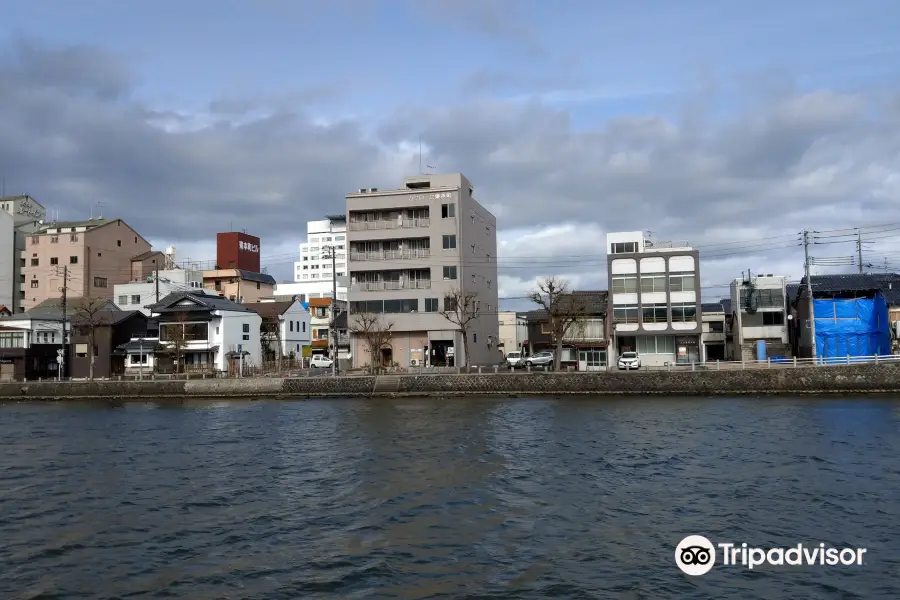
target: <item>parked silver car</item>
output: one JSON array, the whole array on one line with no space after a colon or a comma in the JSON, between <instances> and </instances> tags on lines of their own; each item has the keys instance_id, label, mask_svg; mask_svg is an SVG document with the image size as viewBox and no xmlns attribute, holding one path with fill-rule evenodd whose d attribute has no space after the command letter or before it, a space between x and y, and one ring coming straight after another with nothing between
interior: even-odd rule
<instances>
[{"instance_id":1,"label":"parked silver car","mask_svg":"<svg viewBox=\"0 0 900 600\"><path fill-rule=\"evenodd\" d=\"M548 351L541 351L525 358L525 367L535 367L539 366L548 367L552 367L554 362L554 356L552 352Z\"/></svg>"}]
</instances>

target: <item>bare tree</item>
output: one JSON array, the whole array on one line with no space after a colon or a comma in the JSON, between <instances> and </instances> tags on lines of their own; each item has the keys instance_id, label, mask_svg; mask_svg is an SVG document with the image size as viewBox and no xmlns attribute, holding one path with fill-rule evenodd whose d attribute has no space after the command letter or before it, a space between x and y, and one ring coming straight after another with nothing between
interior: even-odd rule
<instances>
[{"instance_id":1,"label":"bare tree","mask_svg":"<svg viewBox=\"0 0 900 600\"><path fill-rule=\"evenodd\" d=\"M381 315L370 313L358 313L353 315L350 329L353 334L362 338L370 357L370 367L373 371L382 366L381 352L385 348L391 348L392 330L394 323L383 319Z\"/></svg>"},{"instance_id":2,"label":"bare tree","mask_svg":"<svg viewBox=\"0 0 900 600\"><path fill-rule=\"evenodd\" d=\"M560 366L563 341L569 332L577 330L578 324L587 314L587 307L583 298L569 290L569 281L554 276L550 276L538 282L537 289L529 295L529 299L547 312L547 319L551 342L555 346L554 359L554 369L558 370Z\"/></svg>"},{"instance_id":3,"label":"bare tree","mask_svg":"<svg viewBox=\"0 0 900 600\"><path fill-rule=\"evenodd\" d=\"M166 323L166 341L169 345L170 349L175 361L175 374L177 375L179 371L184 372L182 359L187 341L185 327L187 322L191 320L188 311L180 311L175 314L174 321Z\"/></svg>"},{"instance_id":4,"label":"bare tree","mask_svg":"<svg viewBox=\"0 0 900 600\"><path fill-rule=\"evenodd\" d=\"M280 370L283 356L282 329L282 321L280 315L271 315L263 318L261 324L261 339L263 343L263 355L267 359L274 359L277 363L276 369Z\"/></svg>"},{"instance_id":5,"label":"bare tree","mask_svg":"<svg viewBox=\"0 0 900 600\"><path fill-rule=\"evenodd\" d=\"M456 327L456 331L460 333L463 343L463 360L460 366L465 368L469 363L469 333L472 321L477 318L478 306L477 295L473 293L464 293L459 289L453 289L444 296L444 310L439 311L441 315Z\"/></svg>"},{"instance_id":6,"label":"bare tree","mask_svg":"<svg viewBox=\"0 0 900 600\"><path fill-rule=\"evenodd\" d=\"M108 323L107 317L109 312L106 298L84 297L73 303L72 313L74 324L82 335L87 336L87 340L89 363L89 380L94 381L94 374L96 339L97 328Z\"/></svg>"}]
</instances>

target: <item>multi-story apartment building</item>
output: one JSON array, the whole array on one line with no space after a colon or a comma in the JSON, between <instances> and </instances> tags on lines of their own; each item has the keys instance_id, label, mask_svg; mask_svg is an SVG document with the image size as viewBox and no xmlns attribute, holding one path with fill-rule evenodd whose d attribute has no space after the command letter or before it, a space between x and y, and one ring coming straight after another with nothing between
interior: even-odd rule
<instances>
[{"instance_id":1,"label":"multi-story apartment building","mask_svg":"<svg viewBox=\"0 0 900 600\"><path fill-rule=\"evenodd\" d=\"M46 215L46 210L43 206L28 195L0 197L0 211L12 217L12 229L10 234L7 219L0 220L0 305L5 304L14 313L25 312L25 281L23 275L21 256L26 247L26 237L38 231ZM7 273L11 264L12 274ZM4 299L8 296L8 305Z\"/></svg>"},{"instance_id":2,"label":"multi-story apartment building","mask_svg":"<svg viewBox=\"0 0 900 600\"><path fill-rule=\"evenodd\" d=\"M745 361L764 360L769 357L791 355L790 336L787 317L788 301L786 297L787 277L770 274L752 276L748 275L744 277L734 279L731 285L731 303L733 314L732 326L734 360ZM759 352L765 347L765 357Z\"/></svg>"},{"instance_id":3,"label":"multi-story apartment building","mask_svg":"<svg viewBox=\"0 0 900 600\"><path fill-rule=\"evenodd\" d=\"M644 366L663 366L668 363L685 364L700 362L701 308L699 251L690 247L687 242L663 242L645 238L642 231L609 233L606 237L610 307L614 357L610 355L610 365L624 351L638 351Z\"/></svg>"},{"instance_id":4,"label":"multi-story apartment building","mask_svg":"<svg viewBox=\"0 0 900 600\"><path fill-rule=\"evenodd\" d=\"M704 303L701 306L702 313L701 362L728 360L729 350L727 346L728 324L724 304L720 301L712 303Z\"/></svg>"},{"instance_id":5,"label":"multi-story apartment building","mask_svg":"<svg viewBox=\"0 0 900 600\"><path fill-rule=\"evenodd\" d=\"M336 356L339 361L346 361L350 352L350 340L347 322L347 302L339 300L333 303L332 298L311 298L308 303L310 319L311 343L311 355L319 354L333 358ZM335 341L337 345L337 353L333 352ZM331 311L336 309L336 319Z\"/></svg>"},{"instance_id":6,"label":"multi-story apartment building","mask_svg":"<svg viewBox=\"0 0 900 600\"><path fill-rule=\"evenodd\" d=\"M331 298L336 284L338 300L347 300L347 261L346 236L347 224L346 215L331 215L323 220L311 221L307 222L307 242L299 245L300 259L294 263L294 283L280 286L277 295L300 295L304 301L313 298ZM333 249L334 259L330 256Z\"/></svg>"},{"instance_id":7,"label":"multi-story apartment building","mask_svg":"<svg viewBox=\"0 0 900 600\"><path fill-rule=\"evenodd\" d=\"M384 348L381 362L396 363L404 368L412 364L495 364L498 359L498 304L495 217L475 199L473 185L461 174L406 177L402 188L394 190L363 189L347 196L350 287L350 322L357 313L380 314L383 321L393 324L390 348ZM449 296L454 293L474 299L478 316L468 324L469 357L465 357L459 328L442 315L441 311L452 308ZM371 359L362 338L353 341L354 366L368 365Z\"/></svg>"},{"instance_id":8,"label":"multi-story apartment building","mask_svg":"<svg viewBox=\"0 0 900 600\"><path fill-rule=\"evenodd\" d=\"M24 305L26 310L47 299L60 297L64 270L67 269L65 284L69 296L112 299L115 284L130 282L132 275L132 259L143 254L153 261L150 244L122 219L109 220L99 217L84 221L43 223L34 234L27 235L26 249L20 254L26 295Z\"/></svg>"}]
</instances>

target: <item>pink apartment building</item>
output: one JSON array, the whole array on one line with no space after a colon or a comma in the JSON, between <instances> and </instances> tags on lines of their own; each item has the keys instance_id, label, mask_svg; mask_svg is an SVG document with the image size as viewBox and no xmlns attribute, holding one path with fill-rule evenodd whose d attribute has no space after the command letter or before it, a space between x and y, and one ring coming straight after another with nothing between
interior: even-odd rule
<instances>
[{"instance_id":1,"label":"pink apartment building","mask_svg":"<svg viewBox=\"0 0 900 600\"><path fill-rule=\"evenodd\" d=\"M64 268L67 269L67 290L70 297L82 296L113 299L114 285L131 282L134 268L141 272L154 268L149 263L158 259L147 241L121 219L107 220L101 217L85 221L44 223L38 231L28 236L21 257L21 272L20 289L24 294L24 309L29 310L44 300L61 296ZM139 267L132 264L136 261L148 260L148 265Z\"/></svg>"}]
</instances>

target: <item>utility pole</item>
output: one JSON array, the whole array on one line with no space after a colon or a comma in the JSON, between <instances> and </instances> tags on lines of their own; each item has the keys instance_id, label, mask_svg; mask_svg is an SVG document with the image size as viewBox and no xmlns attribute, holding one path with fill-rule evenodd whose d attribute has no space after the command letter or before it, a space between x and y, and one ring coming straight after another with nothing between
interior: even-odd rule
<instances>
[{"instance_id":1,"label":"utility pole","mask_svg":"<svg viewBox=\"0 0 900 600\"><path fill-rule=\"evenodd\" d=\"M811 341L811 357L815 360L817 358L816 337L813 294L811 283L809 249L808 251L809 240L808 231L803 231L803 241L805 261L804 266L808 299L808 307L809 315L808 319Z\"/></svg>"},{"instance_id":2,"label":"utility pole","mask_svg":"<svg viewBox=\"0 0 900 600\"><path fill-rule=\"evenodd\" d=\"M862 246L861 234L858 230L857 235L857 242L858 264L858 272L862 275L864 271L863 267Z\"/></svg>"},{"instance_id":3,"label":"utility pole","mask_svg":"<svg viewBox=\"0 0 900 600\"><path fill-rule=\"evenodd\" d=\"M156 303L159 303L160 299L159 284L159 269L157 264L155 271L154 277L155 287L155 293Z\"/></svg>"},{"instance_id":4,"label":"utility pole","mask_svg":"<svg viewBox=\"0 0 900 600\"><path fill-rule=\"evenodd\" d=\"M332 292L331 315L330 331L333 338L333 344L331 356L332 360L332 376L336 376L336 369L338 354L338 346L339 338L336 326L337 318L337 298L336 251L336 247L332 245L326 247L327 251L325 258L331 258L332 264Z\"/></svg>"}]
</instances>

